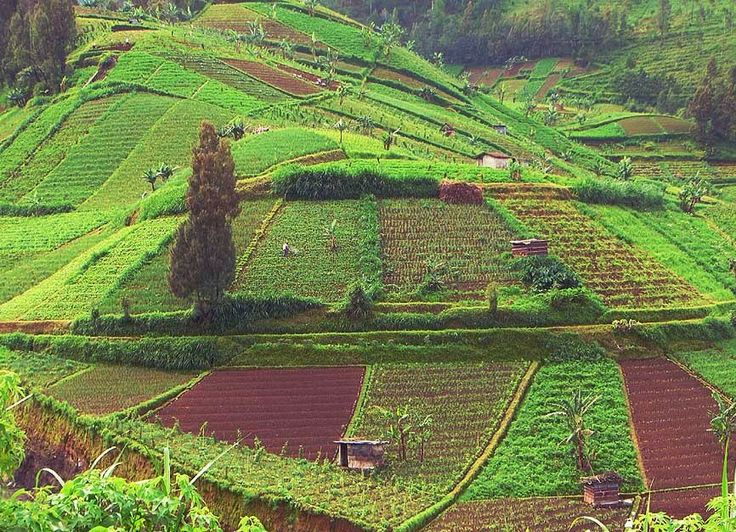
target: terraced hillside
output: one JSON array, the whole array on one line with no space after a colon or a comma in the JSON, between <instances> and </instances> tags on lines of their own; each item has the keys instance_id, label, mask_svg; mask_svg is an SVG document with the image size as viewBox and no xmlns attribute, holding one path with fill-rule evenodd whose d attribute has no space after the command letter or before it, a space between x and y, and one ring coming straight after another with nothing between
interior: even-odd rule
<instances>
[{"instance_id":1,"label":"terraced hillside","mask_svg":"<svg viewBox=\"0 0 736 532\"><path fill-rule=\"evenodd\" d=\"M625 47L584 65L570 57L520 58L502 65L461 68L419 56L391 24L370 27L315 2L192 3L195 12L143 8L122 12L88 6L75 8L77 33L58 92L0 84L0 427L17 423L26 434L17 463L0 454L0 475L30 489L53 468L65 481L93 466L137 482L167 471L155 484L134 484L129 493L149 487L190 490L186 474L224 530L237 530L242 516L255 516L272 531L585 530L593 517L613 529L645 530L648 509L680 518L690 512L711 513L707 502L719 494L725 442L732 433L727 401L736 398L736 184L729 143L707 148L695 140L690 116L653 109L627 110L612 87L615 67L636 51L647 71L672 74L690 92L700 68L690 50L696 34L682 3L673 1L671 34L652 38L659 1L633 2L629 14L640 28ZM621 499L611 508L596 508L583 500L583 487L614 479L620 474ZM0 519L18 519L57 496L7 498L0 489ZM709 11L701 29L703 55L715 49L716 21ZM529 2L497 2L509 17L529 14ZM115 512L104 510L105 526L127 529ZM17 374L25 392L8 392L15 384L8 371ZM724 60L732 43L723 35Z\"/></svg>"}]
</instances>

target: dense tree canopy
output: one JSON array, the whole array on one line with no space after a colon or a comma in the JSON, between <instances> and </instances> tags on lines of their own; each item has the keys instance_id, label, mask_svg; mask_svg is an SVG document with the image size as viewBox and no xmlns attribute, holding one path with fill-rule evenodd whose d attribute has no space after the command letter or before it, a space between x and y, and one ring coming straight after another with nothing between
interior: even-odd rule
<instances>
[{"instance_id":1,"label":"dense tree canopy","mask_svg":"<svg viewBox=\"0 0 736 532\"><path fill-rule=\"evenodd\" d=\"M76 27L72 3L67 0L3 0L0 10L0 72L5 82L38 93L46 91L57 91L66 71L66 56L76 38Z\"/></svg>"},{"instance_id":2,"label":"dense tree canopy","mask_svg":"<svg viewBox=\"0 0 736 532\"><path fill-rule=\"evenodd\" d=\"M440 51L449 62L466 64L495 62L502 63L510 57L521 55L532 57L572 55L582 59L589 59L594 52L613 47L623 38L629 27L625 9L602 9L585 2L577 4L542 2L520 14L506 11L503 0L419 0L408 2L394 0L330 0L325 3L363 20L369 20L381 24L388 20L396 20L409 29L408 38L414 40L418 51L428 57Z\"/></svg>"}]
</instances>

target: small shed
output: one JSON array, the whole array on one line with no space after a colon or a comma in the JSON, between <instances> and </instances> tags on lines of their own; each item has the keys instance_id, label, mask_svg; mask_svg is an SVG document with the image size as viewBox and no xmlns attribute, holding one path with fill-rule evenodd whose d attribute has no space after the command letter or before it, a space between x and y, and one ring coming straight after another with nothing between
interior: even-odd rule
<instances>
[{"instance_id":1,"label":"small shed","mask_svg":"<svg viewBox=\"0 0 736 532\"><path fill-rule=\"evenodd\" d=\"M487 167L499 169L504 169L508 168L511 162L512 158L511 156L500 152L485 152L478 155L476 158L477 165L481 167Z\"/></svg>"},{"instance_id":2,"label":"small shed","mask_svg":"<svg viewBox=\"0 0 736 532\"><path fill-rule=\"evenodd\" d=\"M524 257L536 255L548 255L549 253L547 240L535 239L530 239L526 240L517 240L511 241L512 249L512 255L515 257Z\"/></svg>"},{"instance_id":3,"label":"small shed","mask_svg":"<svg viewBox=\"0 0 736 532\"><path fill-rule=\"evenodd\" d=\"M448 123L444 123L440 129L440 131L444 136L448 137L452 137L456 135L456 131L454 127L450 124Z\"/></svg>"},{"instance_id":4,"label":"small shed","mask_svg":"<svg viewBox=\"0 0 736 532\"><path fill-rule=\"evenodd\" d=\"M353 438L334 441L338 446L338 464L342 467L352 470L367 471L371 471L383 467L385 463L385 447L389 441L379 440L368 440Z\"/></svg>"},{"instance_id":5,"label":"small shed","mask_svg":"<svg viewBox=\"0 0 736 532\"><path fill-rule=\"evenodd\" d=\"M504 124L495 124L491 127L498 133L504 135L508 135L509 131L508 132L508 127Z\"/></svg>"},{"instance_id":6,"label":"small shed","mask_svg":"<svg viewBox=\"0 0 736 532\"><path fill-rule=\"evenodd\" d=\"M581 483L583 487L584 502L588 503L597 508L616 507L622 505L620 497L620 487L623 481L622 477L614 471L609 471L594 476L582 478Z\"/></svg>"}]
</instances>

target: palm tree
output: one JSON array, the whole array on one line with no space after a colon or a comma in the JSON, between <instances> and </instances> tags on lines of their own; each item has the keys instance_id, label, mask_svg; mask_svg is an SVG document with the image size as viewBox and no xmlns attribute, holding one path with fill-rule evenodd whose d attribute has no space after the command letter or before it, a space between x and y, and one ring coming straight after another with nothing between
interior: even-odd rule
<instances>
[{"instance_id":1,"label":"palm tree","mask_svg":"<svg viewBox=\"0 0 736 532\"><path fill-rule=\"evenodd\" d=\"M290 42L284 39L285 40L280 41L279 46L282 56L285 59L289 58L290 59L294 57L294 45Z\"/></svg>"},{"instance_id":2,"label":"palm tree","mask_svg":"<svg viewBox=\"0 0 736 532\"><path fill-rule=\"evenodd\" d=\"M388 439L398 443L399 447L399 460L406 460L408 442L411 431L411 416L408 406L400 406L393 410L376 406L371 409L375 414L387 424L385 434Z\"/></svg>"},{"instance_id":3,"label":"palm tree","mask_svg":"<svg viewBox=\"0 0 736 532\"><path fill-rule=\"evenodd\" d=\"M325 232L325 236L327 237L329 244L329 249L334 252L338 250L337 239L337 219L334 219L330 225L326 228Z\"/></svg>"},{"instance_id":4,"label":"palm tree","mask_svg":"<svg viewBox=\"0 0 736 532\"><path fill-rule=\"evenodd\" d=\"M10 92L7 97L9 101L18 107L23 107L27 101L28 95L26 91L18 87L14 87Z\"/></svg>"},{"instance_id":5,"label":"palm tree","mask_svg":"<svg viewBox=\"0 0 736 532\"><path fill-rule=\"evenodd\" d=\"M564 417L570 433L564 441L572 445L576 456L578 469L584 473L592 473L592 467L587 450L587 441L594 432L585 426L585 417L598 400L600 396L583 396L582 390L577 390L570 399L563 400L553 406L557 409L543 417Z\"/></svg>"},{"instance_id":6,"label":"palm tree","mask_svg":"<svg viewBox=\"0 0 736 532\"><path fill-rule=\"evenodd\" d=\"M721 445L726 449L734 432L736 432L736 403L727 403L718 393L713 393L713 398L719 410L713 416L711 420L711 426L710 431L716 435Z\"/></svg>"},{"instance_id":7,"label":"palm tree","mask_svg":"<svg viewBox=\"0 0 736 532\"><path fill-rule=\"evenodd\" d=\"M632 178L634 170L633 164L631 158L625 157L618 163L617 172L617 176L619 180L626 181Z\"/></svg>"},{"instance_id":8,"label":"palm tree","mask_svg":"<svg viewBox=\"0 0 736 532\"><path fill-rule=\"evenodd\" d=\"M161 179L162 181L166 181L171 178L176 170L176 168L164 163L162 163L159 168L157 172L157 177Z\"/></svg>"},{"instance_id":9,"label":"palm tree","mask_svg":"<svg viewBox=\"0 0 736 532\"><path fill-rule=\"evenodd\" d=\"M319 0L304 0L304 3L307 8L309 15L313 17L317 8L319 5Z\"/></svg>"},{"instance_id":10,"label":"palm tree","mask_svg":"<svg viewBox=\"0 0 736 532\"><path fill-rule=\"evenodd\" d=\"M152 191L155 191L155 184L159 176L158 171L153 169L149 169L144 173L143 178L151 185Z\"/></svg>"},{"instance_id":11,"label":"palm tree","mask_svg":"<svg viewBox=\"0 0 736 532\"><path fill-rule=\"evenodd\" d=\"M361 129L361 131L369 136L372 136L373 131L375 124L371 116L365 115L361 115L358 119Z\"/></svg>"}]
</instances>

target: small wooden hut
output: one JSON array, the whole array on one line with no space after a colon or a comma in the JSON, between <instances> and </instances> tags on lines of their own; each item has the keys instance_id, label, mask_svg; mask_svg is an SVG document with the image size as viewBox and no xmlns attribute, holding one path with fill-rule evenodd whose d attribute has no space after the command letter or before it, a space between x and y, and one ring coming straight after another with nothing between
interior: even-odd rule
<instances>
[{"instance_id":1,"label":"small wooden hut","mask_svg":"<svg viewBox=\"0 0 736 532\"><path fill-rule=\"evenodd\" d=\"M515 257L525 257L535 255L549 255L548 246L548 241L539 239L529 239L527 240L517 240L511 241L512 249L512 255Z\"/></svg>"},{"instance_id":2,"label":"small wooden hut","mask_svg":"<svg viewBox=\"0 0 736 532\"><path fill-rule=\"evenodd\" d=\"M508 168L512 160L512 156L499 152L484 152L476 155L476 162L478 166L500 169L504 169Z\"/></svg>"},{"instance_id":3,"label":"small wooden hut","mask_svg":"<svg viewBox=\"0 0 736 532\"><path fill-rule=\"evenodd\" d=\"M498 133L504 135L508 135L509 133L508 127L504 124L495 124L491 127Z\"/></svg>"},{"instance_id":4,"label":"small wooden hut","mask_svg":"<svg viewBox=\"0 0 736 532\"><path fill-rule=\"evenodd\" d=\"M584 502L590 504L596 508L618 507L622 504L620 497L620 487L623 480L620 475L613 471L609 471L594 476L582 478L581 483L583 487Z\"/></svg>"},{"instance_id":5,"label":"small wooden hut","mask_svg":"<svg viewBox=\"0 0 736 532\"><path fill-rule=\"evenodd\" d=\"M371 471L383 467L385 463L385 446L389 442L381 440L368 440L353 438L349 438L333 442L338 445L338 464L342 467L352 470L364 471Z\"/></svg>"}]
</instances>

